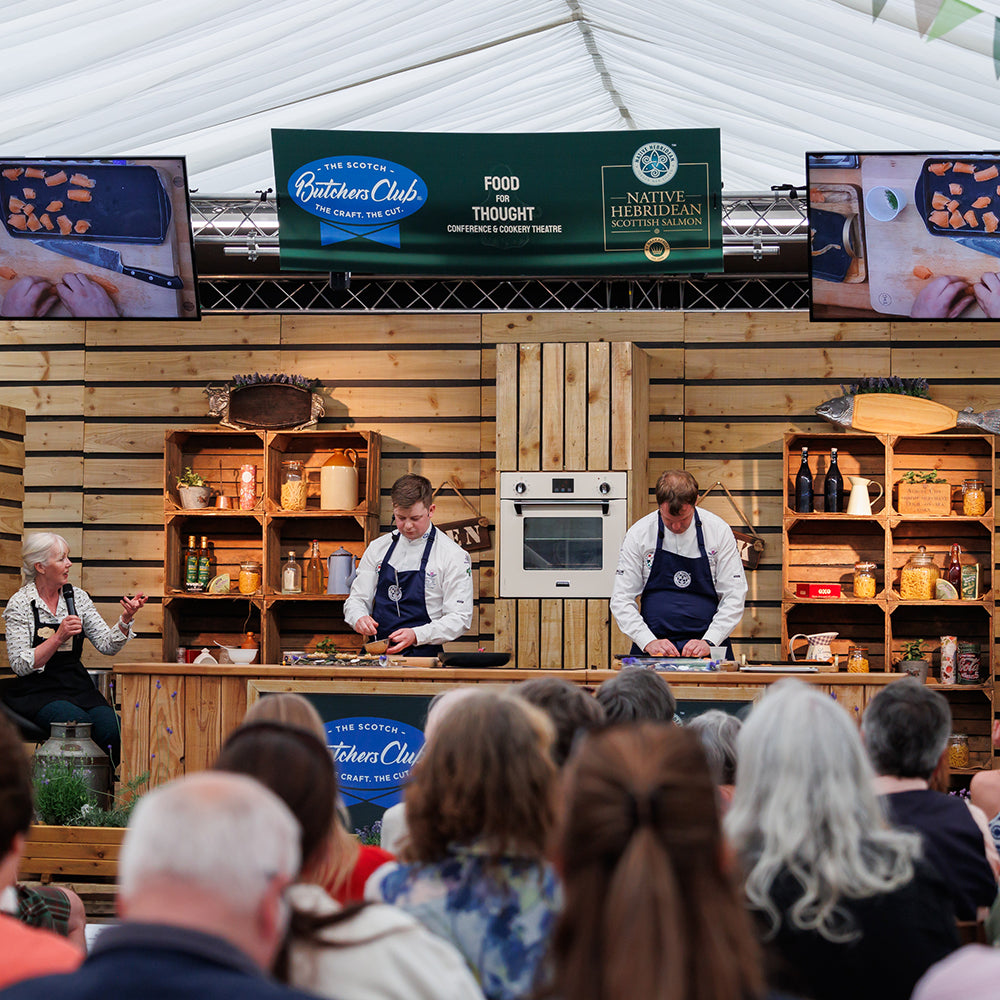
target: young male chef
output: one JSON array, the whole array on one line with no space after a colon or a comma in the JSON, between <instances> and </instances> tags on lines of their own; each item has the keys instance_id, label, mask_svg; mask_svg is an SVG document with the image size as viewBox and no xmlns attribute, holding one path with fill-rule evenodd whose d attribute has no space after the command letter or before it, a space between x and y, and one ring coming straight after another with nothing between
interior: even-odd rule
<instances>
[{"instance_id":1,"label":"young male chef","mask_svg":"<svg viewBox=\"0 0 1000 1000\"><path fill-rule=\"evenodd\" d=\"M709 657L709 646L727 646L729 657L733 656L727 639L742 617L747 589L745 573L731 528L719 516L696 508L699 486L691 474L681 470L668 470L661 475L656 488L658 510L640 519L627 532L621 548L610 608L620 629L633 640L632 655Z\"/></svg>"},{"instance_id":2,"label":"young male chef","mask_svg":"<svg viewBox=\"0 0 1000 1000\"><path fill-rule=\"evenodd\" d=\"M471 559L468 553L431 523L435 507L431 482L422 476L407 473L395 482L390 493L396 531L382 535L365 550L343 611L346 623L361 635L389 641L388 653L404 653L410 656L436 656L442 652L442 643L456 639L470 628L473 615L473 589Z\"/></svg>"}]
</instances>

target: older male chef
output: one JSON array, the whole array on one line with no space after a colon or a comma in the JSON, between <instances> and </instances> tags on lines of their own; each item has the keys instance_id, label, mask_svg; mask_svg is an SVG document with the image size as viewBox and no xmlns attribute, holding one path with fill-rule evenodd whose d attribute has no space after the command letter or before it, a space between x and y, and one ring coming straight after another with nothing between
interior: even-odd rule
<instances>
[{"instance_id":1,"label":"older male chef","mask_svg":"<svg viewBox=\"0 0 1000 1000\"><path fill-rule=\"evenodd\" d=\"M437 656L442 650L442 643L453 640L468 630L473 618L473 586L470 554L432 524L434 507L431 483L424 477L408 473L394 483L391 496L396 531L379 537L364 552L349 596L344 605L344 617L347 624L362 635L389 641L388 652L417 656Z\"/></svg>"},{"instance_id":2,"label":"older male chef","mask_svg":"<svg viewBox=\"0 0 1000 1000\"><path fill-rule=\"evenodd\" d=\"M727 639L743 616L747 586L742 564L731 528L719 516L696 508L699 487L693 476L683 470L668 470L661 475L656 490L658 510L640 519L628 531L622 544L610 608L620 629L633 640L632 655L708 657L710 646L726 646L732 656Z\"/></svg>"}]
</instances>

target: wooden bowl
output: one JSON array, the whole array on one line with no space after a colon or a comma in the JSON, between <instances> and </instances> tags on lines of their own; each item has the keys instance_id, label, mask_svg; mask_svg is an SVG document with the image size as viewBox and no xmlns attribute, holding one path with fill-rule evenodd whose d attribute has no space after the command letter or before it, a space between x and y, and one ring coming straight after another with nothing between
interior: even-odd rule
<instances>
[{"instance_id":1,"label":"wooden bowl","mask_svg":"<svg viewBox=\"0 0 1000 1000\"><path fill-rule=\"evenodd\" d=\"M364 646L365 652L371 655L381 655L386 653L388 648L389 643L385 640L368 642Z\"/></svg>"}]
</instances>

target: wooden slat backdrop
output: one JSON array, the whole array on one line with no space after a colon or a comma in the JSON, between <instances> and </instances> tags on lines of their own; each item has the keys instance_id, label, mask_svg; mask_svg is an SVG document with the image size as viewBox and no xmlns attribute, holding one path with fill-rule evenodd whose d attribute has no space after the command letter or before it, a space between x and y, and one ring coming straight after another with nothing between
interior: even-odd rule
<instances>
[{"instance_id":1,"label":"wooden slat backdrop","mask_svg":"<svg viewBox=\"0 0 1000 1000\"><path fill-rule=\"evenodd\" d=\"M0 603L4 603L20 587L21 577L20 543L22 534L23 517L26 416L24 410L0 404ZM0 616L0 641L4 636L4 621Z\"/></svg>"},{"instance_id":2,"label":"wooden slat backdrop","mask_svg":"<svg viewBox=\"0 0 1000 1000\"><path fill-rule=\"evenodd\" d=\"M609 387L618 379L615 348L635 344L649 368L645 378L649 418L631 429L632 449L649 448L645 487L633 490L633 512L652 509L652 486L663 468L686 465L704 486L724 481L767 542L760 569L750 574L749 608L733 645L753 659L778 653L780 639L781 451L785 431L824 432L829 426L813 414L815 405L840 393L839 384L864 376L926 376L934 399L955 408L988 409L999 405L1000 350L984 324L810 323L805 313L605 313L207 316L201 323L0 322L0 403L27 411L24 526L28 530L54 529L67 536L78 564L74 577L113 620L122 591L143 588L154 598L123 657L137 662L160 659L162 580L162 446L166 428L216 425L208 415L204 385L247 371L289 371L320 377L327 410L321 429L370 428L383 434L382 524L389 521L388 491L394 477L409 470L428 474L435 486L448 477L493 521L496 468L518 468L519 444L496 439L497 414L517 414L518 386L496 376L522 352L537 369L538 391L560 404L565 432L560 440L556 410L541 411L521 445L526 463L562 460L565 469L612 458L626 443L588 425L588 413L615 413L613 397L593 381L597 370L606 370ZM539 613L531 630L538 650L568 666L583 666L584 652L610 640L599 602L565 602L560 619ZM495 635L518 632L517 610L494 604L495 552L475 555L479 593L476 620L462 648L492 647ZM466 510L452 493L439 497L438 521L464 518ZM0 534L16 536L21 526L0 504ZM724 496L712 495L706 506L735 523ZM88 663L108 663L88 646Z\"/></svg>"}]
</instances>

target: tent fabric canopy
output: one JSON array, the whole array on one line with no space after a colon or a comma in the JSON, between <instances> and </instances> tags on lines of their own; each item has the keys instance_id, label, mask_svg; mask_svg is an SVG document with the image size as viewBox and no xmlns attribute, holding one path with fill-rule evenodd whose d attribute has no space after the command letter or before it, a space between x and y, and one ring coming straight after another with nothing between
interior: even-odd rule
<instances>
[{"instance_id":1,"label":"tent fabric canopy","mask_svg":"<svg viewBox=\"0 0 1000 1000\"><path fill-rule=\"evenodd\" d=\"M14 0L4 5L3 49L6 89L0 155L67 156L186 155L192 187L202 195L248 195L274 186L269 134L272 128L471 132L540 132L717 127L721 130L723 179L726 193L768 190L772 184L803 182L805 150L980 150L997 136L998 83L993 50L1000 0L744 0L425 0L357 2L302 0ZM553 163L552 170L572 173L572 164Z\"/></svg>"}]
</instances>

